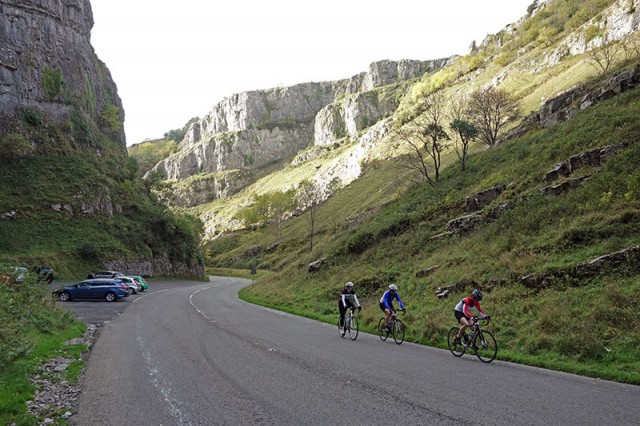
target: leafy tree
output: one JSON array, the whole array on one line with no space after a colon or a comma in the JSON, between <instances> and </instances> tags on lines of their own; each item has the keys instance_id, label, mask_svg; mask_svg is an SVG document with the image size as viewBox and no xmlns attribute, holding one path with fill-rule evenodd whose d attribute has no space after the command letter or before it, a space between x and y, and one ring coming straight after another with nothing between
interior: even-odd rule
<instances>
[{"instance_id":1,"label":"leafy tree","mask_svg":"<svg viewBox=\"0 0 640 426\"><path fill-rule=\"evenodd\" d=\"M178 142L181 142L184 138L189 128L193 123L198 121L200 117L193 117L180 129L174 129L170 130L164 134L164 139L171 140Z\"/></svg>"},{"instance_id":2,"label":"leafy tree","mask_svg":"<svg viewBox=\"0 0 640 426\"><path fill-rule=\"evenodd\" d=\"M480 138L490 147L494 146L497 142L499 130L508 122L508 119L517 115L519 111L516 99L506 90L494 87L489 87L484 89L479 90L471 95L469 103L469 115L471 123L479 130Z\"/></svg>"},{"instance_id":3,"label":"leafy tree","mask_svg":"<svg viewBox=\"0 0 640 426\"><path fill-rule=\"evenodd\" d=\"M461 169L463 172L466 168L466 159L470 142L476 138L479 132L477 128L471 123L464 120L456 119L451 122L450 127L457 135L457 140L455 145L455 149L461 164Z\"/></svg>"},{"instance_id":4,"label":"leafy tree","mask_svg":"<svg viewBox=\"0 0 640 426\"><path fill-rule=\"evenodd\" d=\"M434 186L438 184L440 180L441 154L446 145L449 136L444 129L445 112L449 101L443 91L436 91L426 95L424 101L407 117L403 117L394 131L399 140L409 146L411 152L406 158L408 167L418 172L430 185Z\"/></svg>"},{"instance_id":5,"label":"leafy tree","mask_svg":"<svg viewBox=\"0 0 640 426\"><path fill-rule=\"evenodd\" d=\"M451 120L450 127L456 135L454 145L456 153L460 161L462 171L466 170L466 158L468 153L469 145L478 135L479 131L477 127L473 125L470 121L468 108L469 96L465 94L460 94L451 98L450 116Z\"/></svg>"},{"instance_id":6,"label":"leafy tree","mask_svg":"<svg viewBox=\"0 0 640 426\"><path fill-rule=\"evenodd\" d=\"M274 225L280 237L281 234L281 226L288 214L294 210L295 206L294 199L296 190L294 188L284 192L277 191L255 196L251 205L239 211L236 217L243 221L245 227L254 227Z\"/></svg>"}]
</instances>

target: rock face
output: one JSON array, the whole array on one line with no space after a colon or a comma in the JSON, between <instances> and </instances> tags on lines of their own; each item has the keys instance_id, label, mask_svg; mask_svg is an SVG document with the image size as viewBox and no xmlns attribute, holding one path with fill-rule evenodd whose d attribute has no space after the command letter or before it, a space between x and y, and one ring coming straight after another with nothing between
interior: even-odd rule
<instances>
[{"instance_id":1,"label":"rock face","mask_svg":"<svg viewBox=\"0 0 640 426\"><path fill-rule=\"evenodd\" d=\"M36 108L48 115L50 119L61 121L67 118L71 111L76 108L100 124L99 118L106 107L115 108L120 112L120 128L115 136L125 148L125 138L122 122L124 118L121 101L117 93L117 89L106 66L97 58L90 42L90 32L93 25L93 17L89 0L1 0L0 5L0 110L0 116L11 117L24 108Z\"/></svg>"},{"instance_id":2,"label":"rock face","mask_svg":"<svg viewBox=\"0 0 640 426\"><path fill-rule=\"evenodd\" d=\"M179 152L157 164L150 173L159 173L167 179L182 180L197 174L219 172L236 169L245 170L256 169L281 159L291 157L307 147L325 145L347 136L354 139L359 133L395 111L398 105L397 97L389 95L393 88L388 91L375 89L417 77L448 64L452 58L427 61L380 61L371 64L368 72L359 74L349 79L330 82L306 83L288 87L238 93L221 101L202 119L192 124L181 144Z\"/></svg>"}]
</instances>

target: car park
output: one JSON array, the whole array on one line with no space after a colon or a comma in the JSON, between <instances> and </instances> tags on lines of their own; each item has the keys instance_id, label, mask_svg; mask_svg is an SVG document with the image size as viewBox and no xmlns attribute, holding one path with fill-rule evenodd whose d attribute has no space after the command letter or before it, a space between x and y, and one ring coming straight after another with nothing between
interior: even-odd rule
<instances>
[{"instance_id":1,"label":"car park","mask_svg":"<svg viewBox=\"0 0 640 426\"><path fill-rule=\"evenodd\" d=\"M62 301L89 299L103 299L108 302L112 302L124 297L128 297L129 293L128 288L122 283L116 280L110 279L87 279L75 284L67 286L54 290L52 295Z\"/></svg>"},{"instance_id":2,"label":"car park","mask_svg":"<svg viewBox=\"0 0 640 426\"><path fill-rule=\"evenodd\" d=\"M142 292L147 290L148 288L148 282L141 276L128 275L128 277L132 278L136 280L140 286L140 291Z\"/></svg>"},{"instance_id":3,"label":"car park","mask_svg":"<svg viewBox=\"0 0 640 426\"><path fill-rule=\"evenodd\" d=\"M130 295L131 294L137 294L139 290L141 292L141 288L139 284L134 278L130 277L122 276L120 276L115 278L115 280L119 281L126 285L128 287Z\"/></svg>"},{"instance_id":4,"label":"car park","mask_svg":"<svg viewBox=\"0 0 640 426\"><path fill-rule=\"evenodd\" d=\"M94 278L114 278L125 275L122 273L117 271L105 270L106 271L101 271L97 272L94 274Z\"/></svg>"}]
</instances>

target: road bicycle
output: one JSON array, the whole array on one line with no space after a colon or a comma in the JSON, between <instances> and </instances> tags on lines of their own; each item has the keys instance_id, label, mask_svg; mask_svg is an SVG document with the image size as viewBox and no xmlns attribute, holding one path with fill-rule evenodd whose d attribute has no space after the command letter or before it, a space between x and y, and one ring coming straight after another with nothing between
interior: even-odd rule
<instances>
[{"instance_id":1,"label":"road bicycle","mask_svg":"<svg viewBox=\"0 0 640 426\"><path fill-rule=\"evenodd\" d=\"M452 354L457 357L464 355L466 351L470 349L474 351L476 356L483 362L488 363L492 362L496 357L498 348L497 343L492 333L481 328L481 322L484 322L487 326L490 322L490 316L474 320L474 325L469 328L473 329L470 335L466 332L459 341L455 341L460 327L453 327L449 330L448 337L448 347Z\"/></svg>"},{"instance_id":2,"label":"road bicycle","mask_svg":"<svg viewBox=\"0 0 640 426\"><path fill-rule=\"evenodd\" d=\"M379 322L378 328L378 332L379 336L382 341L386 341L390 334L392 335L395 342L399 345L404 341L406 326L401 320L397 319L396 312L392 311L391 315L389 320L388 327L385 327L385 317L381 318Z\"/></svg>"},{"instance_id":3,"label":"road bicycle","mask_svg":"<svg viewBox=\"0 0 640 426\"><path fill-rule=\"evenodd\" d=\"M354 309L349 309L349 313L345 315L344 323L345 322L343 331L340 327L339 320L338 321L338 331L341 337L343 337L348 333L350 338L354 341L357 339L359 330L357 317L354 314Z\"/></svg>"}]
</instances>

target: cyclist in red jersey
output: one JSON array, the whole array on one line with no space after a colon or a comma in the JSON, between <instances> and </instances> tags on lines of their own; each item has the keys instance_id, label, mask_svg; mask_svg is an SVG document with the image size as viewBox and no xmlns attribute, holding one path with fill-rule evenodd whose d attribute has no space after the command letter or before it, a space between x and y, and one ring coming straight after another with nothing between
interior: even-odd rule
<instances>
[{"instance_id":1,"label":"cyclist in red jersey","mask_svg":"<svg viewBox=\"0 0 640 426\"><path fill-rule=\"evenodd\" d=\"M465 330L474 324L473 316L469 309L477 308L481 318L487 317L482 310L479 302L482 300L483 296L480 290L474 289L471 295L461 300L454 308L454 313L457 320L461 325L460 329L455 339L455 344L460 343L460 339L464 334Z\"/></svg>"}]
</instances>

